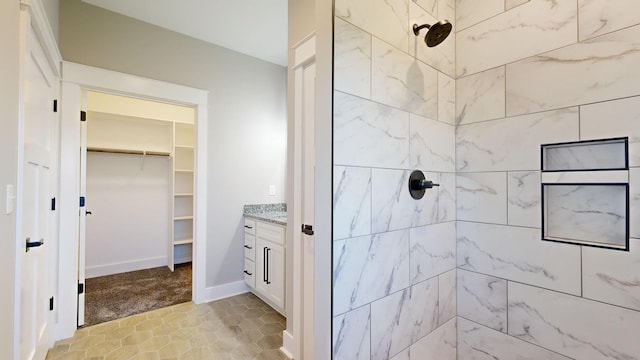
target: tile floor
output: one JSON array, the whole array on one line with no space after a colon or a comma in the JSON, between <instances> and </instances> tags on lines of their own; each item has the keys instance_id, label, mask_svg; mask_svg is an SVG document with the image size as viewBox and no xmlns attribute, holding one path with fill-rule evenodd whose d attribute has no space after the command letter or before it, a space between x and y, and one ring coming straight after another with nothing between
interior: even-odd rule
<instances>
[{"instance_id":1,"label":"tile floor","mask_svg":"<svg viewBox=\"0 0 640 360\"><path fill-rule=\"evenodd\" d=\"M90 359L115 359L119 360L140 359L211 359L215 360L242 359L282 360L287 359L279 350L282 344L282 332L285 328L285 319L253 294L248 293L213 302L197 305L189 302L88 327L77 331L73 338L57 342L47 355L47 360Z\"/></svg>"}]
</instances>

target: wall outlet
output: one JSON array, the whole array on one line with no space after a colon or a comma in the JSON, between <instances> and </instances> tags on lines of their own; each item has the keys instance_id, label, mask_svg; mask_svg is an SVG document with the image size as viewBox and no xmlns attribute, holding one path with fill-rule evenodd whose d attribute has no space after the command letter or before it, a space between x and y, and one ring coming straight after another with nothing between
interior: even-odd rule
<instances>
[{"instance_id":1,"label":"wall outlet","mask_svg":"<svg viewBox=\"0 0 640 360\"><path fill-rule=\"evenodd\" d=\"M275 185L270 185L269 188L269 196L275 196L276 194L276 190Z\"/></svg>"}]
</instances>

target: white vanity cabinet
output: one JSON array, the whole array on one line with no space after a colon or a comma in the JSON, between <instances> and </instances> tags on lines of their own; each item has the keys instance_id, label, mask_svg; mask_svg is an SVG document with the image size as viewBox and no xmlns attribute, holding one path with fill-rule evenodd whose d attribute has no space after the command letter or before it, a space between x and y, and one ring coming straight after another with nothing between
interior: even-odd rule
<instances>
[{"instance_id":1,"label":"white vanity cabinet","mask_svg":"<svg viewBox=\"0 0 640 360\"><path fill-rule=\"evenodd\" d=\"M284 314L285 300L285 226L251 219L245 219L245 280L255 294L267 302L279 312ZM254 271L249 270L252 265ZM252 255L254 260L250 260Z\"/></svg>"}]
</instances>

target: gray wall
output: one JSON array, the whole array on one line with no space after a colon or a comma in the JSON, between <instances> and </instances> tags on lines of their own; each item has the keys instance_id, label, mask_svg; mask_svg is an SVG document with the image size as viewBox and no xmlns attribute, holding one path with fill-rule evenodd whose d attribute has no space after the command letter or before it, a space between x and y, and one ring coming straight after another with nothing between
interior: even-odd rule
<instances>
[{"instance_id":1,"label":"gray wall","mask_svg":"<svg viewBox=\"0 0 640 360\"><path fill-rule=\"evenodd\" d=\"M214 286L242 280L243 256L242 205L250 203L284 202L284 187L286 144L286 69L282 67L92 6L77 0L62 0L60 6L60 47L64 60L199 88L209 91L208 178L208 200L207 286ZM269 184L276 184L277 197L268 196Z\"/></svg>"},{"instance_id":2,"label":"gray wall","mask_svg":"<svg viewBox=\"0 0 640 360\"><path fill-rule=\"evenodd\" d=\"M52 31L57 42L59 38L59 0L42 0L43 5Z\"/></svg>"},{"instance_id":3,"label":"gray wall","mask_svg":"<svg viewBox=\"0 0 640 360\"><path fill-rule=\"evenodd\" d=\"M316 26L316 21L315 10L316 4L315 0L288 0L288 40L289 46L291 46L298 42L303 38L315 30Z\"/></svg>"},{"instance_id":4,"label":"gray wall","mask_svg":"<svg viewBox=\"0 0 640 360\"><path fill-rule=\"evenodd\" d=\"M3 208L0 214L0 244L3 249L0 253L0 283L5 284L4 290L0 294L0 316L3 320L0 324L0 347L4 355L14 352L14 334L13 330L15 317L20 315L14 313L15 297L20 291L15 288L16 244L16 214L5 215L4 209L6 184L17 184L18 114L19 62L19 20L20 5L18 1L1 1L0 6L0 48L4 54L0 57L0 116L0 151L1 155L0 160L0 188L1 186L0 197Z\"/></svg>"}]
</instances>

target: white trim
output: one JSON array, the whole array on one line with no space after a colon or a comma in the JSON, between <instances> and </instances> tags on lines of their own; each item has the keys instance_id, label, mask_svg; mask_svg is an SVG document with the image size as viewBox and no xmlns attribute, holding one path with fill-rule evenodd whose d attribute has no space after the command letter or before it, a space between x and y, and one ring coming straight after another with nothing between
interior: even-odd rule
<instances>
[{"instance_id":1,"label":"white trim","mask_svg":"<svg viewBox=\"0 0 640 360\"><path fill-rule=\"evenodd\" d=\"M211 287L207 287L204 292L203 302L209 302L233 296L246 293L250 291L244 280Z\"/></svg>"},{"instance_id":2,"label":"white trim","mask_svg":"<svg viewBox=\"0 0 640 360\"><path fill-rule=\"evenodd\" d=\"M26 103L25 99L26 87L26 71L27 57L29 54L29 30L30 14L21 7L19 15L19 62L19 86L17 140L17 165L16 182L14 190L15 198L14 210L16 223L15 236L15 279L13 293L14 297L13 326L13 351L9 358L16 360L20 358L21 352L20 339L21 335L22 307L21 303L22 279L22 233L23 229L22 218L22 207L23 201L21 196L24 171L24 141L25 111Z\"/></svg>"},{"instance_id":3,"label":"white trim","mask_svg":"<svg viewBox=\"0 0 640 360\"><path fill-rule=\"evenodd\" d=\"M193 277L192 285L193 301L199 303L206 301L208 294L206 287L207 203L207 157L208 91L169 83L68 62L62 62L63 84L62 113L61 172L65 177L60 190L60 228L59 319L56 329L56 339L72 337L76 329L78 259L78 200L79 162L78 158L79 146L79 130L80 92L85 89L168 103L190 106L196 107L196 144L195 203Z\"/></svg>"},{"instance_id":4,"label":"white trim","mask_svg":"<svg viewBox=\"0 0 640 360\"><path fill-rule=\"evenodd\" d=\"M85 278L90 278L121 273L151 268L167 266L167 257L156 257L154 258L147 258L126 262L114 263L89 267L86 268Z\"/></svg>"},{"instance_id":5,"label":"white trim","mask_svg":"<svg viewBox=\"0 0 640 360\"><path fill-rule=\"evenodd\" d=\"M127 96L191 106L192 105L207 104L208 91L137 76L65 61L62 65L63 82L69 82L83 85L82 88L86 89L118 94Z\"/></svg>"},{"instance_id":6,"label":"white trim","mask_svg":"<svg viewBox=\"0 0 640 360\"><path fill-rule=\"evenodd\" d=\"M76 329L78 299L77 298L78 257L79 233L79 215L78 200L80 195L78 180L80 178L79 167L80 132L78 117L80 106L80 85L63 82L61 94L61 134L60 151L60 183L58 208L59 212L59 228L58 291L58 322L55 328L55 340L72 337Z\"/></svg>"},{"instance_id":7,"label":"white trim","mask_svg":"<svg viewBox=\"0 0 640 360\"><path fill-rule=\"evenodd\" d=\"M295 347L295 339L291 333L289 331L285 330L283 333L283 345L280 349L281 352L290 359L295 359L294 355L290 349L296 348Z\"/></svg>"},{"instance_id":8,"label":"white trim","mask_svg":"<svg viewBox=\"0 0 640 360\"><path fill-rule=\"evenodd\" d=\"M315 32L313 32L297 43L291 47L294 54L293 68L297 68L307 62L311 61L315 58L316 50L316 39Z\"/></svg>"},{"instance_id":9,"label":"white trim","mask_svg":"<svg viewBox=\"0 0 640 360\"><path fill-rule=\"evenodd\" d=\"M315 140L316 172L314 185L315 189L315 238L314 323L314 359L332 359L332 249L333 239L332 232L333 202L332 183L333 165L332 161L333 133L333 29L334 13L333 2L327 1L317 1L315 9L316 25L316 100L315 105L316 115Z\"/></svg>"},{"instance_id":10,"label":"white trim","mask_svg":"<svg viewBox=\"0 0 640 360\"><path fill-rule=\"evenodd\" d=\"M45 52L45 55L57 79L61 77L61 65L62 57L58 47L44 8L41 0L20 0L21 7L28 9L31 16L31 25L34 29L35 33Z\"/></svg>"}]
</instances>

